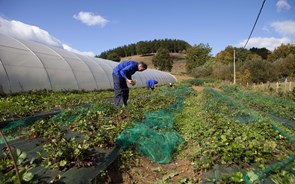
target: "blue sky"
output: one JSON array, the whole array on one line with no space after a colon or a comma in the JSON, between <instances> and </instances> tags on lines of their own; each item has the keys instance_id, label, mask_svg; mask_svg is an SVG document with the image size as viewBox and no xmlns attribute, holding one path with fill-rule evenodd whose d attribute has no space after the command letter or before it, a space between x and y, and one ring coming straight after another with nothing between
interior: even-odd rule
<instances>
[{"instance_id":1,"label":"blue sky","mask_svg":"<svg viewBox=\"0 0 295 184\"><path fill-rule=\"evenodd\" d=\"M121 46L135 43L139 41L148 41L156 39L182 39L192 45L197 45L201 43L208 43L212 49L213 56L228 46L244 47L260 10L263 0L177 0L148 0L144 1L136 0L0 0L0 33L11 35L24 39L32 40L59 47L81 54L93 56L105 51ZM295 0L266 0L258 21L246 48L257 47L272 50L283 43L295 43Z\"/></svg>"}]
</instances>

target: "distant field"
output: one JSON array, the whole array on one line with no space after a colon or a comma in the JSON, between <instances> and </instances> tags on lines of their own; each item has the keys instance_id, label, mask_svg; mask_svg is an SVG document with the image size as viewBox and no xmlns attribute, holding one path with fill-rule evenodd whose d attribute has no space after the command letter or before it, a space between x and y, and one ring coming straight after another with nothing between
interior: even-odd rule
<instances>
[{"instance_id":1,"label":"distant field","mask_svg":"<svg viewBox=\"0 0 295 184\"><path fill-rule=\"evenodd\" d=\"M180 81L193 78L187 75L186 74L185 65L186 61L185 60L185 55L180 53L171 53L170 55L174 58L173 62L174 62L172 70L170 73L173 75ZM148 68L152 69L156 69L155 68L152 63L152 59L153 55L149 56L143 56L135 55L133 56L132 56L121 58L121 61L128 60L132 60L145 62L148 66Z\"/></svg>"}]
</instances>

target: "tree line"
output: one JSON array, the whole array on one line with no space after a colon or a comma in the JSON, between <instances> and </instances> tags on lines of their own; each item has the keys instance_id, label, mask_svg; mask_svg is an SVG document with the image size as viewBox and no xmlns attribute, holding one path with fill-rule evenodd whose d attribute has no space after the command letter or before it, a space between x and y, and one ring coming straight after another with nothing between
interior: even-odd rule
<instances>
[{"instance_id":1,"label":"tree line","mask_svg":"<svg viewBox=\"0 0 295 184\"><path fill-rule=\"evenodd\" d=\"M190 75L196 78L207 78L221 80L233 81L234 76L234 66L236 73L236 82L243 84L252 83L271 82L279 80L283 81L287 78L295 78L295 44L282 44L272 51L265 48L257 48L255 47L248 49L229 46L212 57L211 53L212 49L209 44L200 43L200 44L189 47L185 50L186 68L186 72ZM169 53L167 49L159 49L152 60L155 67L161 70L167 71L171 71L173 64L173 58L169 56Z\"/></svg>"},{"instance_id":2,"label":"tree line","mask_svg":"<svg viewBox=\"0 0 295 184\"><path fill-rule=\"evenodd\" d=\"M217 53L215 57L211 57L211 52L212 48L207 44L199 44L188 49L186 53L186 68L188 73L197 78L210 78L224 80L233 81L234 69L234 62L235 64L236 78L238 83L245 84L250 83L271 82L279 80L284 80L287 78L295 78L295 44L282 44L272 51L265 48L255 48L255 47L248 49L229 46L224 49L224 50Z\"/></svg>"},{"instance_id":3,"label":"tree line","mask_svg":"<svg viewBox=\"0 0 295 184\"><path fill-rule=\"evenodd\" d=\"M164 40L142 41L133 44L127 45L103 52L98 57L119 62L121 58L134 55L153 55L152 62L156 69L171 72L173 65L173 57L170 56L170 53L182 53L185 55L186 63L186 73L196 78L209 78L213 79L233 81L234 69L234 62L235 64L236 78L237 82L243 84L250 83L271 82L288 78L295 78L295 44L282 44L272 51L265 48L258 48L254 47L249 49L230 46L228 46L213 57L211 53L212 49L209 44L201 43L193 46L182 40L170 39L162 39Z\"/></svg>"},{"instance_id":4,"label":"tree line","mask_svg":"<svg viewBox=\"0 0 295 184\"><path fill-rule=\"evenodd\" d=\"M189 47L191 47L191 45L186 42L182 40L172 39L159 39L161 40L154 39L156 40L148 41L140 41L134 44L131 44L122 46L102 52L101 54L96 56L96 57L110 60L119 62L121 58L122 57L126 57L136 55L150 55L151 53L155 53L161 48L167 49L170 53L177 53L181 52L185 50Z\"/></svg>"}]
</instances>

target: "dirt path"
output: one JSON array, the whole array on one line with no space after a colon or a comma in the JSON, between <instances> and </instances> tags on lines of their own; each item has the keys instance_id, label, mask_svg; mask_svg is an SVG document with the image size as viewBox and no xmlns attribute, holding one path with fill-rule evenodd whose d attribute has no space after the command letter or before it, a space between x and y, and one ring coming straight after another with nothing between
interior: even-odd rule
<instances>
[{"instance_id":1,"label":"dirt path","mask_svg":"<svg viewBox=\"0 0 295 184\"><path fill-rule=\"evenodd\" d=\"M139 183L145 184L162 183L179 183L180 180L183 180L195 178L193 168L191 163L187 160L177 160L172 162L168 164L159 164L152 161L144 157L139 157L136 161L136 166L123 173L120 173L118 167L117 162L113 163L109 168L109 175L110 177L108 183L124 184Z\"/></svg>"},{"instance_id":2,"label":"dirt path","mask_svg":"<svg viewBox=\"0 0 295 184\"><path fill-rule=\"evenodd\" d=\"M202 86L192 86L193 89L199 92L203 91L206 87ZM218 91L221 91L221 89L217 88L211 88Z\"/></svg>"}]
</instances>

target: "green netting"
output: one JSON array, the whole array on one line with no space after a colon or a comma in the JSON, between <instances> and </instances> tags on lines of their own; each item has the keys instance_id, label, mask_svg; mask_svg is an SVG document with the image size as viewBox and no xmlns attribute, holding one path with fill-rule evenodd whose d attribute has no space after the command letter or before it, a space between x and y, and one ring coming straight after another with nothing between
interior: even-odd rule
<instances>
[{"instance_id":1,"label":"green netting","mask_svg":"<svg viewBox=\"0 0 295 184\"><path fill-rule=\"evenodd\" d=\"M282 170L288 170L293 175L295 174L294 169L295 159L295 155L293 155L282 161L274 163L270 165L266 168L263 170L255 169L257 170L245 172L243 174L244 180L246 184L251 184L251 181L255 181L257 184L259 180L259 183L263 184L274 183L273 181L271 181L269 177L271 173L276 173ZM288 183L290 182L285 181L285 182L282 183ZM281 183L283 182L275 182L276 183Z\"/></svg>"},{"instance_id":2,"label":"green netting","mask_svg":"<svg viewBox=\"0 0 295 184\"><path fill-rule=\"evenodd\" d=\"M271 121L272 117L275 120L279 121L283 124L292 124L292 121L277 117L260 111L256 111L250 107L249 107L238 101L239 98L233 98L226 95L221 92L216 91L212 89L206 88L203 92L208 95L208 99L205 104L204 108L210 115L215 116L226 114L230 119L235 120L231 122L250 123L250 122L254 123L267 122L271 125L273 129L277 131L283 136L289 140L291 144L294 144L294 138L274 124L275 121ZM256 169L253 171L244 172L243 177L244 181L248 184L252 181L264 183L269 183L270 179L270 175L277 172L284 171L294 172L294 166L295 156L291 155L290 157L282 161L278 161L271 164L263 170ZM220 174L216 178L216 170L215 168L207 174L209 178L215 178L219 179ZM217 172L221 172L220 168ZM223 171L224 174L228 172ZM294 125L289 127L293 128ZM260 114L265 114L264 116ZM271 118L267 117L270 116Z\"/></svg>"},{"instance_id":3,"label":"green netting","mask_svg":"<svg viewBox=\"0 0 295 184\"><path fill-rule=\"evenodd\" d=\"M263 117L254 111L239 103L235 100L217 91L210 88L205 88L204 93L210 95L210 97L205 105L204 109L210 113L213 114L218 114L218 113L222 114L227 114L231 116L232 118L237 120L241 123L259 122L263 121ZM223 107L221 108L215 108L217 107Z\"/></svg>"},{"instance_id":4,"label":"green netting","mask_svg":"<svg viewBox=\"0 0 295 184\"><path fill-rule=\"evenodd\" d=\"M192 91L191 88L185 87L180 88L160 91L164 96L175 97L176 101L175 103L158 111L145 113L145 117L143 122L139 122L131 129L126 130L118 137L118 141L123 148L125 148L131 144L136 146L136 150L150 158L152 160L159 163L167 163L170 161L172 152L185 140L174 130L174 114L182 111L184 98L188 94ZM13 132L18 132L18 134L24 134L27 132L21 133L18 131L27 131L26 127L29 125L34 123L41 118L49 117L47 122L50 123L55 122L59 124L64 125L75 120L88 115L89 108L94 108L96 113L102 109L111 109L113 108L101 106L93 106L93 104L88 106L78 107L71 109L70 108L54 114L54 116L50 116L50 114L41 114L37 116L27 117L14 121L8 123L3 129L4 132L9 134ZM18 137L12 134L7 137L8 141L14 140Z\"/></svg>"},{"instance_id":5,"label":"green netting","mask_svg":"<svg viewBox=\"0 0 295 184\"><path fill-rule=\"evenodd\" d=\"M27 133L25 129L22 129L22 127L27 127L32 124L38 120L42 118L46 118L56 114L60 112L51 112L49 113L44 113L32 116L21 118L17 120L13 120L5 122L4 124L5 124L3 128L2 129L3 133L6 134L6 138L8 142L14 140L18 138L15 134L20 135ZM0 140L0 144L3 144L4 142L1 138Z\"/></svg>"},{"instance_id":6,"label":"green netting","mask_svg":"<svg viewBox=\"0 0 295 184\"><path fill-rule=\"evenodd\" d=\"M0 125L3 126L2 130L5 135L6 133L6 138L8 142L16 139L23 134L26 134L27 130L25 128L33 124L38 120L44 118L51 118L51 122L56 121L54 122L58 122L63 125L73 121L80 116L84 116L87 113L88 109L92 107L94 103L89 103L91 104L87 104L80 107L70 108L60 111L47 112L36 114L32 116L25 117L18 119L14 120L10 120L6 122L1 122ZM0 139L0 144L4 143L2 139Z\"/></svg>"},{"instance_id":7,"label":"green netting","mask_svg":"<svg viewBox=\"0 0 295 184\"><path fill-rule=\"evenodd\" d=\"M130 146L134 146L137 151L142 154L146 156L150 159L156 162L165 164L170 162L172 153L178 146L184 142L184 139L174 129L174 117L175 113L180 113L183 109L184 94L185 95L192 90L186 87L172 91L174 92L170 95L177 95L176 101L174 104L155 112L151 112L145 113L145 118L143 122L137 122L135 126L131 129L127 129L118 136L117 143L124 148Z\"/></svg>"},{"instance_id":8,"label":"green netting","mask_svg":"<svg viewBox=\"0 0 295 184\"><path fill-rule=\"evenodd\" d=\"M202 183L208 184L212 184L211 180L212 181L221 179L224 176L229 176L233 173L237 173L238 172L242 174L243 174L243 178L244 182L243 183L249 184L253 183L266 184L275 183L269 178L270 174L278 172L281 170L288 170L292 173L295 174L294 169L295 159L295 155L293 155L282 161L271 164L269 166L262 170L257 167L253 170L249 171L244 171L246 170L232 167L224 167L221 165L214 165L212 170L209 171L203 175L202 179ZM242 181L238 182L236 183L242 183ZM278 182L276 183L281 183L283 184L282 182ZM286 184L289 182L283 182L286 183Z\"/></svg>"},{"instance_id":9,"label":"green netting","mask_svg":"<svg viewBox=\"0 0 295 184\"><path fill-rule=\"evenodd\" d=\"M283 118L277 116L272 114L268 114L268 116L285 126L292 129L295 129L295 121L293 121Z\"/></svg>"},{"instance_id":10,"label":"green netting","mask_svg":"<svg viewBox=\"0 0 295 184\"><path fill-rule=\"evenodd\" d=\"M236 100L246 105L248 105L260 111L270 114L274 116L288 120L292 120L290 122L286 121L285 124L291 126L292 128L292 121L293 123L293 127L294 129L295 111L295 105L294 101L290 100L280 97L272 96L268 95L264 95L260 93L256 93L243 90L239 90L239 89L235 87L230 87L228 86L224 88L224 92L225 94L230 96Z\"/></svg>"}]
</instances>

